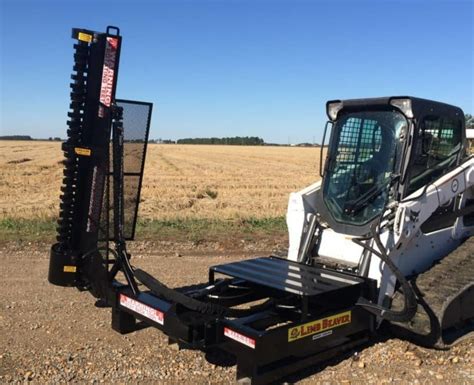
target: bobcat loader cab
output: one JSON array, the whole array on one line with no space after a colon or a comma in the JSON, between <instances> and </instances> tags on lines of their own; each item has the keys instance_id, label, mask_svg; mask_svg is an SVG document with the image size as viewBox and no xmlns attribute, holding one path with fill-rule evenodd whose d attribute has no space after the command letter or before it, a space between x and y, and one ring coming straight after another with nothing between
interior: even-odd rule
<instances>
[{"instance_id":1,"label":"bobcat loader cab","mask_svg":"<svg viewBox=\"0 0 474 385\"><path fill-rule=\"evenodd\" d=\"M467 159L463 111L457 107L413 97L388 97L383 98L328 101L327 107L328 122L324 131L331 130L322 180L299 192L290 195L287 217L290 241L288 259L302 263L319 263L375 279L379 286L379 304L390 302L396 288L397 278L385 262L373 255L378 251L385 250L403 276L412 276L426 270L435 262L456 248L466 238L473 234L474 226L472 211L474 174L472 157Z\"/></svg>"},{"instance_id":2,"label":"bobcat loader cab","mask_svg":"<svg viewBox=\"0 0 474 385\"><path fill-rule=\"evenodd\" d=\"M462 109L444 104L416 98L396 97L392 98L362 99L340 101L327 102L327 112L329 119L326 129L332 128L324 168L323 179L302 191L290 196L287 218L290 235L289 259L299 261L309 256L304 254L300 243L305 225L315 218L319 226L320 241L316 245L318 255L341 260L353 264L360 260L362 249L351 242L352 237L370 236L372 225L379 220L384 213L399 202L422 194L424 189L441 176L456 168L464 152L464 123ZM341 242L351 247L341 247Z\"/></svg>"}]
</instances>

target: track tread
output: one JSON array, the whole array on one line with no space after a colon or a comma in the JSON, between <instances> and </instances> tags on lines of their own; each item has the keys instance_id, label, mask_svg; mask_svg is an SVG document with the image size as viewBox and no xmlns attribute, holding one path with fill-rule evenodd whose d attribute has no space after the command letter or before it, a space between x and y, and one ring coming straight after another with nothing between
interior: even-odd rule
<instances>
[{"instance_id":1,"label":"track tread","mask_svg":"<svg viewBox=\"0 0 474 385\"><path fill-rule=\"evenodd\" d=\"M462 293L467 292L468 288L474 286L474 237L470 237L466 241L424 273L419 274L412 282L419 299L418 309L414 318L407 323L396 323L391 326L396 334L400 334L404 337L412 338L425 345L440 348L446 348L458 342L460 338L448 343L443 340L442 326L445 319L445 311L454 300ZM392 308L397 309L401 308L403 303L403 294L397 291L392 302ZM433 316L428 316L431 311ZM461 338L463 333L458 333Z\"/></svg>"}]
</instances>

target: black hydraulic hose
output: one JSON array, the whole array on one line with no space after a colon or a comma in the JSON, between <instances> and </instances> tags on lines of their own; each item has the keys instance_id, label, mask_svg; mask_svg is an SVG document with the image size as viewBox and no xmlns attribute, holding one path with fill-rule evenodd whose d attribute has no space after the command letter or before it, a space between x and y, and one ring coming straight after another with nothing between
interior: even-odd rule
<instances>
[{"instance_id":1,"label":"black hydraulic hose","mask_svg":"<svg viewBox=\"0 0 474 385\"><path fill-rule=\"evenodd\" d=\"M180 304L189 309L197 312L216 316L239 317L246 316L253 312L263 310L272 307L274 304L272 300L269 300L261 304L245 309L233 309L212 303L200 301L185 294L168 287L146 272L140 269L134 269L134 276L143 284L150 289L153 294L164 298L169 301Z\"/></svg>"},{"instance_id":2,"label":"black hydraulic hose","mask_svg":"<svg viewBox=\"0 0 474 385\"><path fill-rule=\"evenodd\" d=\"M401 285L404 296L404 306L402 310L396 311L381 306L364 299L359 300L358 305L370 312L382 318L382 319L394 322L405 322L411 320L417 312L417 300L413 289L402 273L386 253L385 249L376 230L377 224L375 223L371 228L373 238L380 252L379 252L370 246L362 242L357 239L353 239L353 242L369 251L381 259L386 264L387 264Z\"/></svg>"}]
</instances>

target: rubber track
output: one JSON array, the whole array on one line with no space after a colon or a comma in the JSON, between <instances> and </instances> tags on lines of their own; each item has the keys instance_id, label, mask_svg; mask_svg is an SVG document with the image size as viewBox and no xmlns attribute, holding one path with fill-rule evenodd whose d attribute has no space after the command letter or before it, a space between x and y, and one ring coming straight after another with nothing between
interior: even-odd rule
<instances>
[{"instance_id":1,"label":"rubber track","mask_svg":"<svg viewBox=\"0 0 474 385\"><path fill-rule=\"evenodd\" d=\"M411 281L418 298L418 309L414 318L407 323L393 323L391 329L396 335L413 340L421 345L443 349L451 346L466 338L474 333L474 321L473 308L468 307L469 315L463 314L455 314L455 306L448 310L449 317L457 319L457 325L443 330L442 326L445 321L445 312L455 299L462 294L465 302L474 303L474 237L471 237L427 271L421 274ZM403 306L403 295L400 291L395 293L391 308L398 309Z\"/></svg>"}]
</instances>

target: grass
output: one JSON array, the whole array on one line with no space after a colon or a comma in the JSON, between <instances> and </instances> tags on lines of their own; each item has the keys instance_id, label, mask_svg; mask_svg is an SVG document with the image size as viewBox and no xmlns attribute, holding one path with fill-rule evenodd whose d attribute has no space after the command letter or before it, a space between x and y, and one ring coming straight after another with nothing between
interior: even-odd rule
<instances>
[{"instance_id":1,"label":"grass","mask_svg":"<svg viewBox=\"0 0 474 385\"><path fill-rule=\"evenodd\" d=\"M276 236L286 233L286 224L284 216L275 218L253 218L237 220L204 219L168 220L147 220L139 222L137 228L137 238L149 240L152 239L166 239L181 240L204 241L221 240L230 238L249 239L254 239L263 237Z\"/></svg>"},{"instance_id":2,"label":"grass","mask_svg":"<svg viewBox=\"0 0 474 385\"><path fill-rule=\"evenodd\" d=\"M54 239L56 228L56 221L52 219L51 220L41 219L4 218L0 220L0 241L45 241Z\"/></svg>"},{"instance_id":3,"label":"grass","mask_svg":"<svg viewBox=\"0 0 474 385\"><path fill-rule=\"evenodd\" d=\"M261 238L280 237L286 234L286 223L284 217L276 217L272 218L253 218L234 220L208 219L144 220L138 222L136 232L136 240L165 240L182 241L189 240L194 242L227 240L230 238L252 240ZM0 221L0 241L37 241L54 242L56 231L56 219L37 219L5 218Z\"/></svg>"}]
</instances>

